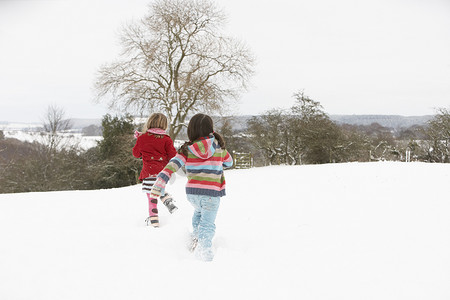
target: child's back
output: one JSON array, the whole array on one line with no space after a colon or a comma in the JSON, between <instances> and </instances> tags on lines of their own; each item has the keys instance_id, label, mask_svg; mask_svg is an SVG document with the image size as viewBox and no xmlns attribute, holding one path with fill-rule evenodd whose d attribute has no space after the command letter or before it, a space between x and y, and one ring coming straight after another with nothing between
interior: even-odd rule
<instances>
[{"instance_id":1,"label":"child's back","mask_svg":"<svg viewBox=\"0 0 450 300\"><path fill-rule=\"evenodd\" d=\"M164 194L166 185L173 173L185 166L188 181L186 187L186 193L188 201L194 206L194 214L192 218L193 233L191 237L192 242L188 249L195 251L197 256L201 259L207 261L211 261L214 256L212 248L212 239L215 233L215 221L220 203L220 198L225 195L225 178L223 173L223 169L232 166L233 162L232 158L225 148L225 142L222 136L214 131L212 118L207 115L201 114L196 114L191 119L188 126L188 131L189 142L187 142L180 148L179 152L160 173L150 193L154 198Z\"/></svg>"},{"instance_id":2,"label":"child's back","mask_svg":"<svg viewBox=\"0 0 450 300\"><path fill-rule=\"evenodd\" d=\"M150 224L155 227L159 227L158 209L157 208L158 197L151 197L150 192L158 174L170 160L177 153L173 145L172 139L167 135L166 130L168 126L168 120L162 113L154 113L149 118L144 127L144 131L141 135L136 132L137 141L131 153L137 158L142 158L143 166L139 178L142 183L142 189L147 195L149 206L149 216L146 220L148 226ZM161 200L169 210L172 213L176 208L169 194L161 195Z\"/></svg>"},{"instance_id":3,"label":"child's back","mask_svg":"<svg viewBox=\"0 0 450 300\"><path fill-rule=\"evenodd\" d=\"M186 185L186 194L207 195L217 197L225 196L225 178L223 172L224 167L231 167L232 163L232 159L229 153L220 147L215 137L212 135L207 137L203 137L188 147L189 151L185 154L178 154L172 161L173 167L165 170L160 174L167 182L172 171L184 164L188 181Z\"/></svg>"},{"instance_id":4,"label":"child's back","mask_svg":"<svg viewBox=\"0 0 450 300\"><path fill-rule=\"evenodd\" d=\"M133 149L133 155L138 158L141 157L143 161L143 167L139 177L140 181L150 176L155 176L162 170L172 157L176 156L176 151L173 145L172 139L166 135L154 134L151 129L150 132L144 133L138 137L135 147Z\"/></svg>"}]
</instances>

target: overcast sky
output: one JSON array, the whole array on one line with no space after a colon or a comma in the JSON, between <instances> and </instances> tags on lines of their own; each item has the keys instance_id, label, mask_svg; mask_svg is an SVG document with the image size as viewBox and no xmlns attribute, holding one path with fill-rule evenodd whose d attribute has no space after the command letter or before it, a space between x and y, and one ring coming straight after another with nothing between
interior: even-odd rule
<instances>
[{"instance_id":1,"label":"overcast sky","mask_svg":"<svg viewBox=\"0 0 450 300\"><path fill-rule=\"evenodd\" d=\"M294 104L293 93L302 90L313 99L320 102L328 114L381 114L418 115L433 114L438 107L450 108L450 0L279 0L275 1L255 0L224 0L217 2L228 15L227 33L246 42L257 58L256 75L252 78L250 91L243 95L234 113L258 114L273 108L288 108ZM94 104L92 87L95 74L102 64L112 61L119 53L118 30L124 23L144 15L151 0L0 0L0 121L40 122L49 104L65 109L68 118L100 118L108 112L106 104Z\"/></svg>"}]
</instances>

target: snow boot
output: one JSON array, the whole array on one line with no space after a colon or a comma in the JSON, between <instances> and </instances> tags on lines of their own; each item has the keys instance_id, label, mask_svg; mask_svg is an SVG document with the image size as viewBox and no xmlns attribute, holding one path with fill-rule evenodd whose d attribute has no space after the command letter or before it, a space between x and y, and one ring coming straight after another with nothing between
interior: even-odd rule
<instances>
[{"instance_id":1,"label":"snow boot","mask_svg":"<svg viewBox=\"0 0 450 300\"><path fill-rule=\"evenodd\" d=\"M170 194L166 193L161 197L161 200L171 214L178 209L174 204L173 201L174 203L173 199Z\"/></svg>"},{"instance_id":2,"label":"snow boot","mask_svg":"<svg viewBox=\"0 0 450 300\"><path fill-rule=\"evenodd\" d=\"M154 216L149 216L145 221L147 226L151 226L150 225L154 227L154 228L158 228L159 226L159 220L158 215L152 215Z\"/></svg>"},{"instance_id":3,"label":"snow boot","mask_svg":"<svg viewBox=\"0 0 450 300\"><path fill-rule=\"evenodd\" d=\"M204 248L200 246L199 246L195 249L194 253L196 258L203 261L207 262L211 262L213 260L214 256L214 254L212 248Z\"/></svg>"}]
</instances>

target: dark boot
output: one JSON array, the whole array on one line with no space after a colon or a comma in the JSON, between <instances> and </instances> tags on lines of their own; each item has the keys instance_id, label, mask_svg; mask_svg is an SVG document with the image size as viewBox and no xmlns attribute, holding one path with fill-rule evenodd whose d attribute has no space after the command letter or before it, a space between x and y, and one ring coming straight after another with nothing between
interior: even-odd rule
<instances>
[{"instance_id":1,"label":"dark boot","mask_svg":"<svg viewBox=\"0 0 450 300\"><path fill-rule=\"evenodd\" d=\"M167 194L163 194L165 195L161 197L161 200L171 214L178 209L174 204L173 201L173 199L170 194L166 193Z\"/></svg>"}]
</instances>

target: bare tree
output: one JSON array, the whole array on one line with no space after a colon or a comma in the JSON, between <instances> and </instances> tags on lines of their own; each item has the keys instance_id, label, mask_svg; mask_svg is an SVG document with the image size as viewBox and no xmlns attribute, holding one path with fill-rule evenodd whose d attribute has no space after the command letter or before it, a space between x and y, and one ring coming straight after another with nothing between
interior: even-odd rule
<instances>
[{"instance_id":1,"label":"bare tree","mask_svg":"<svg viewBox=\"0 0 450 300\"><path fill-rule=\"evenodd\" d=\"M253 73L254 59L246 45L239 41L220 33L226 19L224 13L208 0L158 0L150 5L149 13L142 19L124 27L121 33L121 43L123 50L118 60L101 67L95 84L99 100L108 94L113 95L109 106L142 111L163 111L171 121L169 134L173 139L177 136L189 114L202 110L219 112L227 100L235 98L246 88L247 81Z\"/></svg>"},{"instance_id":2,"label":"bare tree","mask_svg":"<svg viewBox=\"0 0 450 300\"><path fill-rule=\"evenodd\" d=\"M71 123L69 119L65 119L65 111L61 108L51 104L48 108L44 118L43 124L44 128L44 144L50 152L55 152L60 145L63 139L62 133L68 130L72 127Z\"/></svg>"},{"instance_id":3,"label":"bare tree","mask_svg":"<svg viewBox=\"0 0 450 300\"><path fill-rule=\"evenodd\" d=\"M271 110L260 116L251 118L248 122L248 133L252 136L251 143L258 149L263 150L263 155L266 161L271 164L288 164L319 163L337 162L347 158L341 154L343 148L347 142L342 137L343 135L339 127L333 122L323 110L319 102L313 100L307 96L302 92L294 93L295 103L290 110Z\"/></svg>"},{"instance_id":4,"label":"bare tree","mask_svg":"<svg viewBox=\"0 0 450 300\"><path fill-rule=\"evenodd\" d=\"M433 119L428 122L428 128L424 131L428 134L429 148L429 160L437 162L450 162L450 110L443 108L438 108L436 114Z\"/></svg>"},{"instance_id":5,"label":"bare tree","mask_svg":"<svg viewBox=\"0 0 450 300\"><path fill-rule=\"evenodd\" d=\"M286 120L288 116L284 110L278 109L273 109L268 111L264 114L259 116L255 116L250 119L247 124L248 126L247 133L252 136L251 141L255 148L262 152L263 159L265 160L264 164L274 165L283 164L289 164L288 158L289 154L287 150L290 146L289 135L290 132Z\"/></svg>"}]
</instances>

